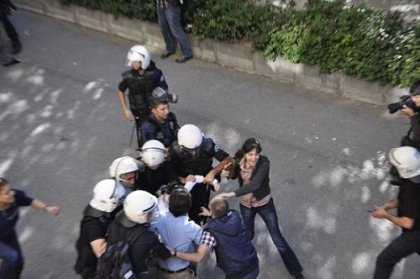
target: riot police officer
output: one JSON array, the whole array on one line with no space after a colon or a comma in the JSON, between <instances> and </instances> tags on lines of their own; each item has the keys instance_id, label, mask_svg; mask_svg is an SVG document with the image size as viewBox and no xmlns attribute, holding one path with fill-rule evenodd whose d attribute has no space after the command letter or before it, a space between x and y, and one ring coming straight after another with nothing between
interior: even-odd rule
<instances>
[{"instance_id":1,"label":"riot police officer","mask_svg":"<svg viewBox=\"0 0 420 279\"><path fill-rule=\"evenodd\" d=\"M93 197L84 210L83 217L80 223L80 234L76 244L76 249L78 254L75 266L75 270L83 279L90 279L95 277L96 271L97 259L104 253L106 246L106 233L109 225L113 219L119 203L120 198L122 198L125 192L122 186L118 185L114 179L105 179L97 183L93 190Z\"/></svg>"},{"instance_id":2,"label":"riot police officer","mask_svg":"<svg viewBox=\"0 0 420 279\"><path fill-rule=\"evenodd\" d=\"M200 175L204 176L204 182L199 184L206 184L201 186L197 185L191 190L192 200L192 206L189 212L190 218L199 224L207 219L199 215L201 206L207 207L210 195L210 187L205 187L205 185L211 185L224 168L232 162L232 158L210 138L205 138L197 126L190 124L186 124L180 128L177 136L177 140L172 145L169 151L170 152L171 164L178 176L180 181L184 184L189 181L195 179L195 175ZM221 162L213 168L213 158Z\"/></svg>"},{"instance_id":3,"label":"riot police officer","mask_svg":"<svg viewBox=\"0 0 420 279\"><path fill-rule=\"evenodd\" d=\"M136 182L138 178L138 171L143 167L141 163L137 160L129 156L124 156L114 160L111 164L109 168L109 173L111 178L115 179L116 183L124 189L124 194L121 200L122 202L126 196L130 193L135 190Z\"/></svg>"},{"instance_id":4,"label":"riot police officer","mask_svg":"<svg viewBox=\"0 0 420 279\"><path fill-rule=\"evenodd\" d=\"M150 103L149 103L152 92L156 87L160 87L167 91L168 87L164 76L162 72L151 59L149 51L143 46L139 45L134 45L129 51L127 55L127 66L131 67L131 69L126 71L122 74L123 79L118 86L118 99L125 117L131 121L135 120L137 133L141 132L140 131L141 124L148 115L150 111L149 107ZM125 94L128 88L128 106ZM142 138L137 134L139 140ZM139 148L141 145L139 142Z\"/></svg>"},{"instance_id":5,"label":"riot police officer","mask_svg":"<svg viewBox=\"0 0 420 279\"><path fill-rule=\"evenodd\" d=\"M125 240L131 242L128 248L128 254L133 268L131 276L127 274L125 278L152 278L148 268L149 260L152 250L159 247L159 243L158 236L149 229L149 224L156 214L154 214L158 205L158 201L156 197L144 191L138 190L129 194L126 198L124 204L124 208L116 216L114 221L110 224L107 237L108 247L113 245L120 241ZM99 270L98 278L104 278L110 274L103 274Z\"/></svg>"},{"instance_id":6,"label":"riot police officer","mask_svg":"<svg viewBox=\"0 0 420 279\"><path fill-rule=\"evenodd\" d=\"M140 159L144 166L143 170L139 172L139 177L136 188L142 190L146 191L152 194L156 195L161 186L171 184L177 182L178 177L174 170L171 166L167 160L167 151L164 146L160 141L156 140L148 140L142 147L140 151L141 156Z\"/></svg>"}]
</instances>

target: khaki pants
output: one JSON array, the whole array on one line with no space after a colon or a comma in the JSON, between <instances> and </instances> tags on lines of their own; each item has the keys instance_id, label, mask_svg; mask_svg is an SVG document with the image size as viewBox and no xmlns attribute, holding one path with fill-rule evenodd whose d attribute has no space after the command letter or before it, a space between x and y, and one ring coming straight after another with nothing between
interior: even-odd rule
<instances>
[{"instance_id":1,"label":"khaki pants","mask_svg":"<svg viewBox=\"0 0 420 279\"><path fill-rule=\"evenodd\" d=\"M158 267L157 270L157 279L194 279L195 277L194 271L192 269L188 268L185 270L181 272L175 273L169 273L163 270Z\"/></svg>"}]
</instances>

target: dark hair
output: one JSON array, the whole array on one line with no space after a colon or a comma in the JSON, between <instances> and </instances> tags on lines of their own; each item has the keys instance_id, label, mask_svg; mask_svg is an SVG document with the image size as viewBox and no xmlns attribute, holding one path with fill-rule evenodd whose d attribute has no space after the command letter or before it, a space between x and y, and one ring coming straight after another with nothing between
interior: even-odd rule
<instances>
[{"instance_id":1,"label":"dark hair","mask_svg":"<svg viewBox=\"0 0 420 279\"><path fill-rule=\"evenodd\" d=\"M181 216L187 214L190 209L192 204L191 197L190 193L186 190L183 188L179 189L176 189L171 192L169 199L169 211L176 217Z\"/></svg>"},{"instance_id":2,"label":"dark hair","mask_svg":"<svg viewBox=\"0 0 420 279\"><path fill-rule=\"evenodd\" d=\"M164 104L162 105L167 105L169 104L169 100L168 102L167 98L152 98L150 101L150 108L153 109L159 107L157 106Z\"/></svg>"},{"instance_id":3,"label":"dark hair","mask_svg":"<svg viewBox=\"0 0 420 279\"><path fill-rule=\"evenodd\" d=\"M417 81L414 81L410 88L409 94L410 93L412 95L420 95L420 80L415 80Z\"/></svg>"},{"instance_id":4,"label":"dark hair","mask_svg":"<svg viewBox=\"0 0 420 279\"><path fill-rule=\"evenodd\" d=\"M227 201L225 199L221 198L215 198L217 199L213 199L210 204L210 209L212 213L215 218L219 218L225 216L227 213L229 209L229 205Z\"/></svg>"},{"instance_id":5,"label":"dark hair","mask_svg":"<svg viewBox=\"0 0 420 279\"><path fill-rule=\"evenodd\" d=\"M256 149L257 153L260 153L262 150L262 148L258 140L254 138L250 138L246 139L242 146L240 150L237 151L235 155L235 159L239 160L247 153L253 150L254 149Z\"/></svg>"},{"instance_id":6,"label":"dark hair","mask_svg":"<svg viewBox=\"0 0 420 279\"><path fill-rule=\"evenodd\" d=\"M2 177L0 177L0 188L4 187L6 185L11 183L6 179Z\"/></svg>"}]
</instances>

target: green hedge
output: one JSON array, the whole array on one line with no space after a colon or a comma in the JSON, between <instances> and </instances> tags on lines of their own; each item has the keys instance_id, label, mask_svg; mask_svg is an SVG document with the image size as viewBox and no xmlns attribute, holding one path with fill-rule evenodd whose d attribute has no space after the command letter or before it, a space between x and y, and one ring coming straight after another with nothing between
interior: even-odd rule
<instances>
[{"instance_id":1,"label":"green hedge","mask_svg":"<svg viewBox=\"0 0 420 279\"><path fill-rule=\"evenodd\" d=\"M296 12L291 4L284 8L277 8L268 3L257 5L251 0L184 0L183 23L187 30L201 37L231 42L242 41L249 41L255 49L264 51L267 58L272 59L281 56L293 62L318 65L323 73L331 73L339 71L368 80L397 85L408 86L415 80L420 78L420 26L418 22L406 23L398 12L378 11L365 4L353 5L346 4L344 0L328 1L314 0L306 10ZM65 4L74 4L111 13L116 16L123 16L156 22L155 0L60 0Z\"/></svg>"}]
</instances>

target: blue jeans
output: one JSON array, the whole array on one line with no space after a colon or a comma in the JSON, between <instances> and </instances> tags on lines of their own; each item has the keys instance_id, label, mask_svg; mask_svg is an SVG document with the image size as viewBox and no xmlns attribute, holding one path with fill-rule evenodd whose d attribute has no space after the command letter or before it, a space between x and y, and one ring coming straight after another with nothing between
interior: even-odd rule
<instances>
[{"instance_id":1,"label":"blue jeans","mask_svg":"<svg viewBox=\"0 0 420 279\"><path fill-rule=\"evenodd\" d=\"M181 24L181 10L180 6L172 6L169 2L166 8L157 7L158 20L161 32L166 45L166 52L175 52L176 46L176 42L173 37L175 37L179 43L183 56L187 58L192 57L192 51L188 39L188 37L183 28Z\"/></svg>"},{"instance_id":2,"label":"blue jeans","mask_svg":"<svg viewBox=\"0 0 420 279\"><path fill-rule=\"evenodd\" d=\"M257 266L253 271L242 277L242 279L256 279L258 277L259 271L259 267Z\"/></svg>"},{"instance_id":3,"label":"blue jeans","mask_svg":"<svg viewBox=\"0 0 420 279\"><path fill-rule=\"evenodd\" d=\"M23 268L23 259L21 251L19 244L16 239L12 239L12 241L0 241L0 257L1 261L0 270L0 278L17 279L19 278Z\"/></svg>"},{"instance_id":4,"label":"blue jeans","mask_svg":"<svg viewBox=\"0 0 420 279\"><path fill-rule=\"evenodd\" d=\"M278 225L278 220L276 211L272 198L266 205L258 207L249 208L242 205L240 207L241 212L244 222L246 228L252 240L253 239L254 233L254 226L255 218L256 214L259 214L268 228L270 235L275 245L279 252L286 267L291 275L296 275L302 273L302 268L294 252L289 245L286 240L283 236Z\"/></svg>"}]
</instances>

